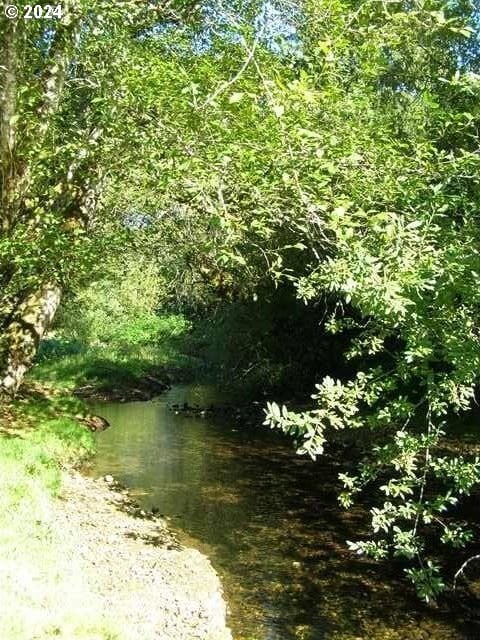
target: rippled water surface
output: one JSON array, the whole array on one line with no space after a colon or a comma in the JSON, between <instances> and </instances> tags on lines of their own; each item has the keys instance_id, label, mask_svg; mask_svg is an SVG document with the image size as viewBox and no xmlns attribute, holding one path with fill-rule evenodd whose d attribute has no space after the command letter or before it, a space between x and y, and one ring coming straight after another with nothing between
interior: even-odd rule
<instances>
[{"instance_id":1,"label":"rippled water surface","mask_svg":"<svg viewBox=\"0 0 480 640\"><path fill-rule=\"evenodd\" d=\"M480 629L469 627L441 612L428 610L411 597L394 568L382 575L377 564L353 557L345 550L345 540L360 537L367 521L365 513L357 508L345 513L337 506L335 494L338 469L335 461L321 460L315 464L294 454L290 441L262 427L245 427L229 418L193 417L169 410L169 404L224 404L224 396L206 387L175 387L155 402L97 404L93 410L109 419L113 427L97 436L98 454L92 465L93 475L111 474L131 488L133 496L146 508L158 507L187 543L207 553L222 579L231 613L229 622L236 640L386 640L437 639L441 640L480 639Z\"/></svg>"}]
</instances>

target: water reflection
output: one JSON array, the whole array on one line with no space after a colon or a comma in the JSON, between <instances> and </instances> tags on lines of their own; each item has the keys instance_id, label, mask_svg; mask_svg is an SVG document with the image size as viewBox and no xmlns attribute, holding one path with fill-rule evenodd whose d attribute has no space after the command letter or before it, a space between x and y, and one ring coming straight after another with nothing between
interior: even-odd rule
<instances>
[{"instance_id":1,"label":"water reflection","mask_svg":"<svg viewBox=\"0 0 480 640\"><path fill-rule=\"evenodd\" d=\"M261 428L240 428L226 420L176 415L166 406L173 403L206 404L226 400L210 389L198 387L176 387L154 403L105 404L94 408L111 422L112 428L98 436L98 453L91 471L96 475L111 473L131 488L138 501L147 508L156 507L184 532L185 539L207 553L222 577L231 610L230 624L236 640L334 640L435 638L439 640L478 638L480 634L443 615L426 609L409 596L392 575L380 576L377 564L351 557L345 550L344 540L360 536L366 525L365 514L358 508L345 513L340 511L335 500L336 462L326 460L316 464L295 455L289 442L280 435Z\"/></svg>"}]
</instances>

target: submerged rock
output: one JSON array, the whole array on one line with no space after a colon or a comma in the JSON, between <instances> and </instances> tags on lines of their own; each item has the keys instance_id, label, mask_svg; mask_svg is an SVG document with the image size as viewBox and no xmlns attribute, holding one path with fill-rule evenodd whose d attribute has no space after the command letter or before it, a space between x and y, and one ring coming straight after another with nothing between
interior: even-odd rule
<instances>
[{"instance_id":1,"label":"submerged rock","mask_svg":"<svg viewBox=\"0 0 480 640\"><path fill-rule=\"evenodd\" d=\"M90 430L95 432L99 431L103 431L109 427L110 423L104 418L100 416L92 414L78 414L74 416L77 421L87 426Z\"/></svg>"}]
</instances>

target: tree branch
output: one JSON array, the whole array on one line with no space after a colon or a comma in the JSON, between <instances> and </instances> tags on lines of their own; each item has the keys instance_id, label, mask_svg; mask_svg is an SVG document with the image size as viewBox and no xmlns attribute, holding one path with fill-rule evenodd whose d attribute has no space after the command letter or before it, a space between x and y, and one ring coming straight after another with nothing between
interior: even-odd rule
<instances>
[{"instance_id":1,"label":"tree branch","mask_svg":"<svg viewBox=\"0 0 480 640\"><path fill-rule=\"evenodd\" d=\"M462 575L464 571L470 563L476 560L480 560L480 554L471 557L466 560L461 566L455 574L454 579L453 586L453 590L456 590L457 582L458 578Z\"/></svg>"}]
</instances>

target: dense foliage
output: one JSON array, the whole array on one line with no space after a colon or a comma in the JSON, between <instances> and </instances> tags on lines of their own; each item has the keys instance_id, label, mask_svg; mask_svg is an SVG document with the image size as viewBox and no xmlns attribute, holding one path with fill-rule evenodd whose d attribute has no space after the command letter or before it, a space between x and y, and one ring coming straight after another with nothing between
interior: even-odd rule
<instances>
[{"instance_id":1,"label":"dense foliage","mask_svg":"<svg viewBox=\"0 0 480 640\"><path fill-rule=\"evenodd\" d=\"M470 409L478 379L480 344L477 324L479 267L478 186L478 112L479 78L473 71L479 47L464 45L462 37L476 39L475 18L465 6L449 11L437 3L406 10L394 3L388 12L368 14L368 4L354 14L335 16L343 29L322 43L324 59L331 66L324 84L304 71L304 80L312 86L311 102L323 129L311 125L303 129L311 157L320 156L319 165L324 164L323 184L299 167L299 181L316 208L315 214L324 254L305 274L294 278L299 296L309 302L327 295L336 301L325 324L331 334L347 329L356 333L345 355L358 369L353 379L343 381L327 376L319 383L313 398L318 407L298 415L270 403L266 423L278 426L298 439L299 451L315 457L322 452L332 429L368 429L371 448L354 473L340 473L345 490L339 500L347 508L358 493L370 485L378 494L378 505L372 508L372 539L348 543L354 550L380 559L390 553L420 563L407 571L421 596L430 600L444 587L437 564L424 555L431 528L437 529L441 542L459 549L474 538L471 530L446 512L480 479L480 461L445 455L441 445L453 413ZM356 79L343 85L347 62ZM352 39L355 43L355 61L352 65ZM291 99L286 105L286 118L291 107Z\"/></svg>"}]
</instances>

